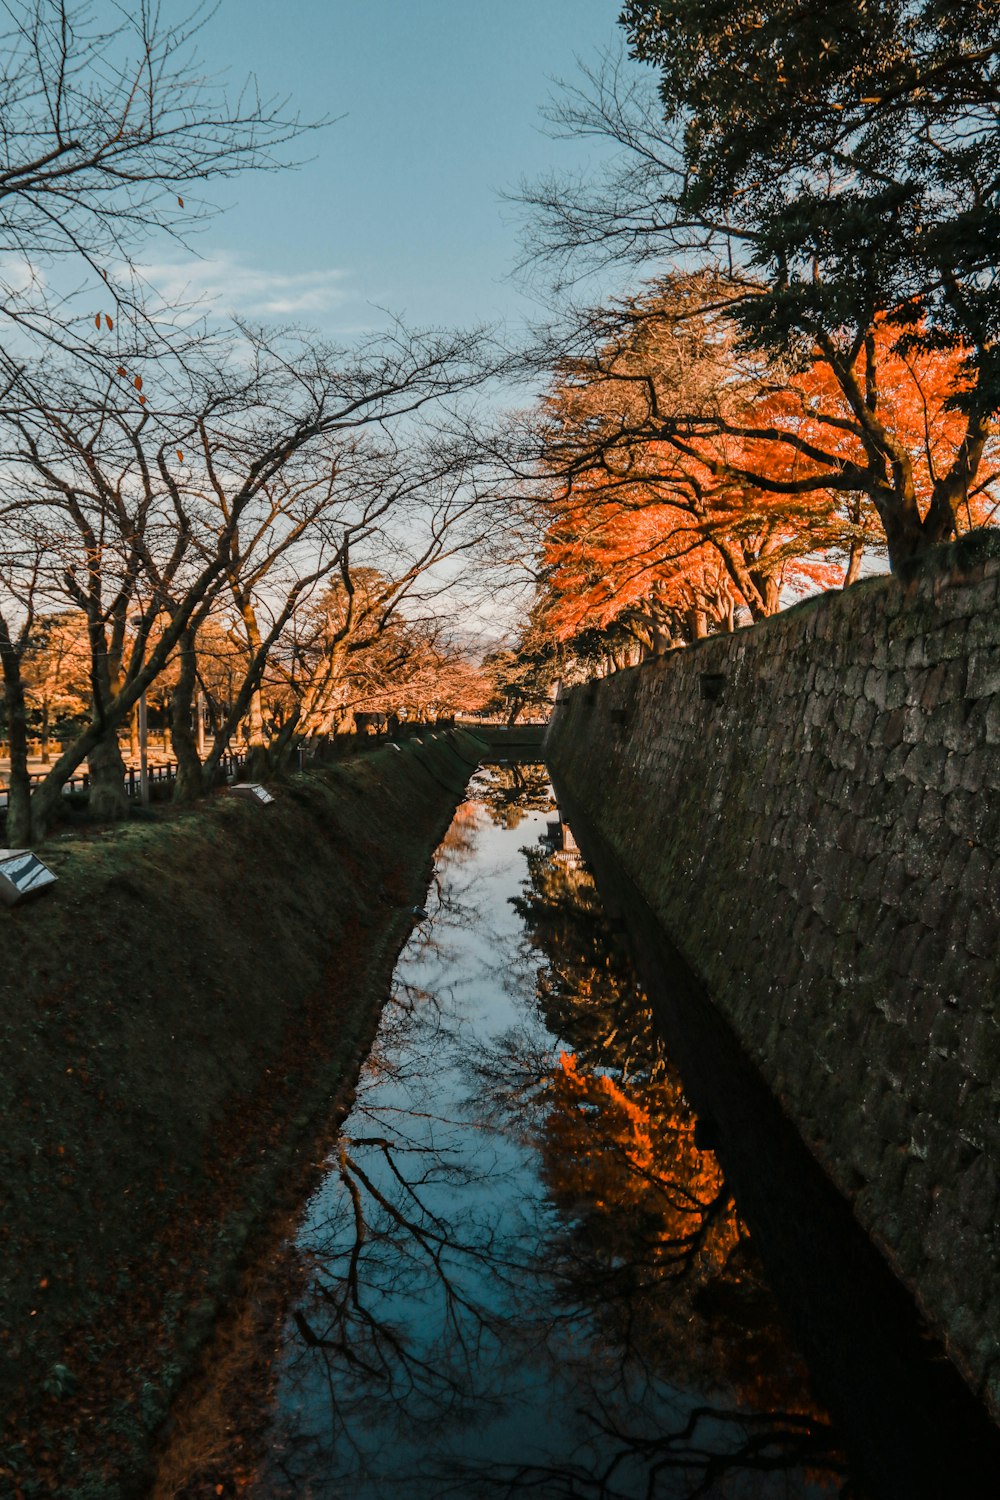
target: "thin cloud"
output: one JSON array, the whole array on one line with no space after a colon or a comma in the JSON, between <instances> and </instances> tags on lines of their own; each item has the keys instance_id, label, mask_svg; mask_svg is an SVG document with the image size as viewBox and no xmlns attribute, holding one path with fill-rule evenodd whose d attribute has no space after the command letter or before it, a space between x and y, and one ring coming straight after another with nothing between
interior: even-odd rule
<instances>
[{"instance_id":1,"label":"thin cloud","mask_svg":"<svg viewBox=\"0 0 1000 1500\"><path fill-rule=\"evenodd\" d=\"M141 269L144 280L153 287L166 305L189 307L196 303L203 311L219 314L236 313L246 316L273 317L327 314L351 300L347 271L331 268L292 273L273 272L249 265L226 251L209 258L146 265Z\"/></svg>"}]
</instances>

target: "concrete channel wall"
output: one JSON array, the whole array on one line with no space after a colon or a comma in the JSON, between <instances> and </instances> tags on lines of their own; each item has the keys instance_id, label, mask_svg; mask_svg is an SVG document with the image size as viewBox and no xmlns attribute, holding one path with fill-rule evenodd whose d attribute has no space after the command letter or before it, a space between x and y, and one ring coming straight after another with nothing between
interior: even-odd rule
<instances>
[{"instance_id":1,"label":"concrete channel wall","mask_svg":"<svg viewBox=\"0 0 1000 1500\"><path fill-rule=\"evenodd\" d=\"M546 749L554 774L614 852L864 1226L911 1289L969 1382L1000 1415L1000 1047L997 940L1000 920L1000 535L977 533L936 553L909 579L880 577L804 603L760 626L708 641L568 693L555 710Z\"/></svg>"}]
</instances>

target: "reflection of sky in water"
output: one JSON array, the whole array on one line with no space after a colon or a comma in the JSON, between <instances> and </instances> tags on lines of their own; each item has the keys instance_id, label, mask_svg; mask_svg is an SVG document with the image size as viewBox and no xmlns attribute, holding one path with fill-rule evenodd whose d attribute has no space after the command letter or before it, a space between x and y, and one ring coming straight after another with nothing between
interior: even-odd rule
<instances>
[{"instance_id":1,"label":"reflection of sky in water","mask_svg":"<svg viewBox=\"0 0 1000 1500\"><path fill-rule=\"evenodd\" d=\"M314 1267L312 1285L289 1328L278 1384L278 1409L267 1464L254 1491L260 1495L402 1497L536 1493L545 1496L683 1496L704 1476L704 1459L650 1477L661 1452L644 1449L703 1402L722 1413L742 1404L737 1390L720 1385L718 1361L694 1390L687 1364L679 1378L667 1350L655 1369L625 1353L605 1317L566 1295L580 1228L541 1170L533 1143L546 1122L536 1069L551 1069L561 1045L540 1019L535 987L541 959L512 903L527 876L524 849L546 832L546 812L527 812L517 828L499 826L479 802L462 808L440 852L427 902L429 920L414 931L397 968L394 993L328 1179L311 1204L299 1241ZM735 1497L820 1494L800 1471L772 1476L737 1467L705 1493ZM733 1446L733 1422L709 1416L697 1426L695 1448ZM510 1075L474 1082L480 1060L509 1061Z\"/></svg>"}]
</instances>

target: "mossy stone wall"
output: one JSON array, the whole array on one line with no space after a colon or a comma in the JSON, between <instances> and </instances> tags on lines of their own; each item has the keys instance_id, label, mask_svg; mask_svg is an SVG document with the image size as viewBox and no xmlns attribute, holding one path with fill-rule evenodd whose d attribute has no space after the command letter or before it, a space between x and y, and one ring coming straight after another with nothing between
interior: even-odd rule
<instances>
[{"instance_id":1,"label":"mossy stone wall","mask_svg":"<svg viewBox=\"0 0 1000 1500\"><path fill-rule=\"evenodd\" d=\"M941 550L908 579L880 577L799 605L762 625L700 644L571 692L555 710L546 748L555 776L613 849L862 1223L908 1284L975 1390L1000 1414L1000 1003L997 944L1000 910L1000 552L996 532Z\"/></svg>"}]
</instances>

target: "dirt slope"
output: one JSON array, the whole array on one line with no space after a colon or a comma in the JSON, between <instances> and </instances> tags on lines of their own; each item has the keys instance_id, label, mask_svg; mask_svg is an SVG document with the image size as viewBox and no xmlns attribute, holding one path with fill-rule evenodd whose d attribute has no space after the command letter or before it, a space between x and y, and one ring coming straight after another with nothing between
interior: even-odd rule
<instances>
[{"instance_id":1,"label":"dirt slope","mask_svg":"<svg viewBox=\"0 0 1000 1500\"><path fill-rule=\"evenodd\" d=\"M352 1080L423 888L433 849L483 748L468 734L441 735L420 745L384 749L275 785L276 805L265 809L223 794L195 812L52 841L43 851L60 884L34 903L0 913L0 1024L4 1058L0 1086L0 1496L98 1500L145 1493L150 1443L245 1256L247 1243L274 1214L340 1091Z\"/></svg>"}]
</instances>

